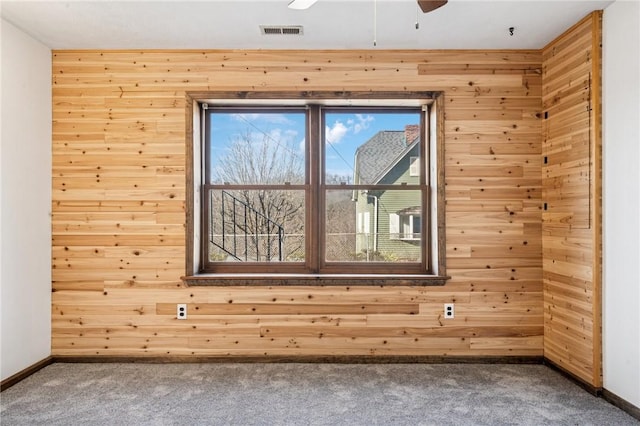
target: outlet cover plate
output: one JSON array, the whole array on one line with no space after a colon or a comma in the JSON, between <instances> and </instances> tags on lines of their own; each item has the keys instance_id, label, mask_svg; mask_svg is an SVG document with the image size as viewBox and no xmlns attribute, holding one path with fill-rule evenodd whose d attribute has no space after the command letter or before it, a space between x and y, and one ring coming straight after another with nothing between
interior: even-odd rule
<instances>
[{"instance_id":1,"label":"outlet cover plate","mask_svg":"<svg viewBox=\"0 0 640 426\"><path fill-rule=\"evenodd\" d=\"M445 303L444 306L444 318L447 319L453 319L454 317L454 304L452 303Z\"/></svg>"},{"instance_id":2,"label":"outlet cover plate","mask_svg":"<svg viewBox=\"0 0 640 426\"><path fill-rule=\"evenodd\" d=\"M187 304L177 304L177 319L183 320L187 319Z\"/></svg>"}]
</instances>

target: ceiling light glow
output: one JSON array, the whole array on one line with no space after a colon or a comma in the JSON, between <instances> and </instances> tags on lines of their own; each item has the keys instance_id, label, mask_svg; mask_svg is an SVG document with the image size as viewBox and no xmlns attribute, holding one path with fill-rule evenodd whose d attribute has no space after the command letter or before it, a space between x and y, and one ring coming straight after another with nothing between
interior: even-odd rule
<instances>
[{"instance_id":1,"label":"ceiling light glow","mask_svg":"<svg viewBox=\"0 0 640 426\"><path fill-rule=\"evenodd\" d=\"M287 6L291 9L302 10L307 9L313 5L318 0L292 0Z\"/></svg>"}]
</instances>

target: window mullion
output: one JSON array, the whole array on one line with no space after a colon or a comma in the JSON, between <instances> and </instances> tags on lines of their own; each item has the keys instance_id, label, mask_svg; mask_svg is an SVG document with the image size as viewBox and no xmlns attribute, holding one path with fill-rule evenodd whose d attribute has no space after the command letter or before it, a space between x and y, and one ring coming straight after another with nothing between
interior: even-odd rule
<instances>
[{"instance_id":1,"label":"window mullion","mask_svg":"<svg viewBox=\"0 0 640 426\"><path fill-rule=\"evenodd\" d=\"M319 105L310 105L308 109L307 148L307 184L308 188L306 197L307 225L306 254L307 266L310 272L317 273L320 269L320 261L324 246L323 242L324 222L321 215L323 211L321 200L322 196L320 187L322 182L321 175L323 169L321 157L321 109Z\"/></svg>"}]
</instances>

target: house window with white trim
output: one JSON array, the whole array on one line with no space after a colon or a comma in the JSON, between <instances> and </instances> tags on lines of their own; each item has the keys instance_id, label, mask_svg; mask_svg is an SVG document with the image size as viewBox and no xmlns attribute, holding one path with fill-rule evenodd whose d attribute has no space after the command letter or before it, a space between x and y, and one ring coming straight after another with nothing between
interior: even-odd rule
<instances>
[{"instance_id":1,"label":"house window with white trim","mask_svg":"<svg viewBox=\"0 0 640 426\"><path fill-rule=\"evenodd\" d=\"M410 157L410 165L409 172L410 176L414 177L420 175L420 164L419 157L415 156L411 156L413 157Z\"/></svg>"}]
</instances>

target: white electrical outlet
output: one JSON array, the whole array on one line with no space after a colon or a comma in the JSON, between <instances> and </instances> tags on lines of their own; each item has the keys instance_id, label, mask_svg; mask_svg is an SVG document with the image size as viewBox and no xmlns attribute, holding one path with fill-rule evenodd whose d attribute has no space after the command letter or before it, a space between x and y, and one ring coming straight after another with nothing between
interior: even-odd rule
<instances>
[{"instance_id":1,"label":"white electrical outlet","mask_svg":"<svg viewBox=\"0 0 640 426\"><path fill-rule=\"evenodd\" d=\"M444 306L444 318L447 319L453 319L454 317L454 304L452 303L445 303Z\"/></svg>"},{"instance_id":2,"label":"white electrical outlet","mask_svg":"<svg viewBox=\"0 0 640 426\"><path fill-rule=\"evenodd\" d=\"M178 319L182 320L187 319L187 304L177 304L177 319Z\"/></svg>"}]
</instances>

